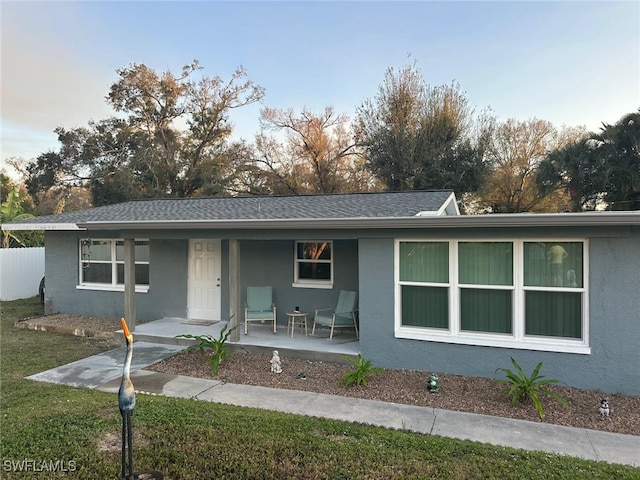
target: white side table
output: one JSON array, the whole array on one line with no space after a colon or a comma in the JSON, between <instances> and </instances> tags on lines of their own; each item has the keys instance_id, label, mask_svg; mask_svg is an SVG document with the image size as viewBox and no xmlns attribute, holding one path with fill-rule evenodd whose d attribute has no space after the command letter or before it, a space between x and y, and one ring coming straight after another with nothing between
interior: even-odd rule
<instances>
[{"instance_id":1,"label":"white side table","mask_svg":"<svg viewBox=\"0 0 640 480\"><path fill-rule=\"evenodd\" d=\"M299 325L300 327L304 326L305 332L305 336L308 336L307 323L308 312L296 311L291 312L286 312L288 319L288 328L287 333L289 333L289 328L291 331L291 336L293 339L294 334L296 319L299 321Z\"/></svg>"}]
</instances>

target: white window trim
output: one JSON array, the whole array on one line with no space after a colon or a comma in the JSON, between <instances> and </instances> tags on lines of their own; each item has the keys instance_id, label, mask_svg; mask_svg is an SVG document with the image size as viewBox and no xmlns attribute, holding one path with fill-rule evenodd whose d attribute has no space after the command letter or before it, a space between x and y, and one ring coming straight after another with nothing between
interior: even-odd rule
<instances>
[{"instance_id":1,"label":"white window trim","mask_svg":"<svg viewBox=\"0 0 640 480\"><path fill-rule=\"evenodd\" d=\"M401 238L394 241L394 332L396 338L430 341L457 344L580 354L590 354L589 338L588 281L589 277L588 238L507 238L469 239ZM459 331L459 305L458 258L457 254L459 242L512 242L514 259L513 286L477 286L481 288L496 288L513 290L513 334L503 334ZM524 265L523 246L525 242L581 242L583 246L583 288L553 287L524 287ZM524 335L524 296L526 290L545 291L582 292L582 339L569 339L557 337L529 336ZM450 314L448 330L409 326L402 326L401 309L401 285L419 285L443 287L449 288L449 310ZM399 258L401 242L449 242L449 283L400 282L400 265Z\"/></svg>"},{"instance_id":2,"label":"white window trim","mask_svg":"<svg viewBox=\"0 0 640 480\"><path fill-rule=\"evenodd\" d=\"M117 280L117 265L124 263L116 260L116 244L124 239L116 238L90 238L81 238L78 245L78 254L79 258L78 271L78 285L75 286L77 290L107 291L124 292L124 284L115 283ZM112 270L112 283L82 282L82 275L83 263L87 263L82 257L82 241L98 241L109 242L111 245L111 252L112 260L108 261L96 261L93 263L107 263L111 264ZM149 285L135 284L135 293L147 293L149 290ZM149 265L150 261L136 261L135 264L144 264ZM136 239L133 241L143 241L150 242L147 238Z\"/></svg>"},{"instance_id":3,"label":"white window trim","mask_svg":"<svg viewBox=\"0 0 640 480\"><path fill-rule=\"evenodd\" d=\"M334 246L332 240L297 240L294 242L293 257L294 255L293 276L294 280L292 284L292 288L332 289L334 284ZM331 245L331 260L314 261L317 263L330 263L330 280L315 280L299 279L298 274L299 270L297 265L301 262L309 263L308 259L301 260L297 258L297 247L299 243L327 243Z\"/></svg>"},{"instance_id":4,"label":"white window trim","mask_svg":"<svg viewBox=\"0 0 640 480\"><path fill-rule=\"evenodd\" d=\"M80 290L106 291L124 292L124 285L112 285L96 283L91 283L87 282L87 283L77 285L75 289ZM135 293L148 293L149 289L149 285L135 285Z\"/></svg>"}]
</instances>

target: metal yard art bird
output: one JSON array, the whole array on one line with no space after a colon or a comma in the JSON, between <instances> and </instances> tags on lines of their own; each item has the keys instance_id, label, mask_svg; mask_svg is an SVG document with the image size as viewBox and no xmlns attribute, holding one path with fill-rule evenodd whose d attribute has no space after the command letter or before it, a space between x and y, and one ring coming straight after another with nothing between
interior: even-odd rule
<instances>
[{"instance_id":1,"label":"metal yard art bird","mask_svg":"<svg viewBox=\"0 0 640 480\"><path fill-rule=\"evenodd\" d=\"M130 371L133 352L133 337L129 330L125 319L121 317L121 325L123 330L126 343L126 356L123 368L123 374L118 393L118 402L119 408L122 418L122 456L121 460L122 470L122 479L130 480L134 480L133 467L133 444L132 417L135 406L135 392L133 384L130 378ZM128 451L128 476L126 476L127 458L126 452Z\"/></svg>"}]
</instances>

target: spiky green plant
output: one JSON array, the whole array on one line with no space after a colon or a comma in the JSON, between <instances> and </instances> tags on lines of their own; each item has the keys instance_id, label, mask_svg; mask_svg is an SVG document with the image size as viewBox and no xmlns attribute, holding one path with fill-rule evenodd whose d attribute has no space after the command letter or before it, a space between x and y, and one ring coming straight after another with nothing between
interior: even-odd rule
<instances>
[{"instance_id":1,"label":"spiky green plant","mask_svg":"<svg viewBox=\"0 0 640 480\"><path fill-rule=\"evenodd\" d=\"M499 368L495 371L501 371L506 374L506 378L494 380L496 383L508 385L501 391L509 394L511 398L511 403L513 407L518 401L524 401L529 398L533 403L541 419L544 419L545 413L542 404L540 396L542 394L549 396L561 404L566 408L569 408L568 403L561 397L554 392L545 388L545 385L555 384L559 382L557 379L547 379L538 373L542 366L542 361L537 364L530 376L528 377L513 357L510 357L516 372L507 368Z\"/></svg>"},{"instance_id":2,"label":"spiky green plant","mask_svg":"<svg viewBox=\"0 0 640 480\"><path fill-rule=\"evenodd\" d=\"M198 335L186 334L178 335L177 338L185 338L194 339L198 341L196 344L189 346L187 350L199 349L202 355L206 350L213 350L213 353L207 361L211 367L211 373L214 377L217 375L220 364L229 354L226 342L231 334L239 326L236 325L230 329L227 323L221 330L218 338L217 339L209 335Z\"/></svg>"},{"instance_id":3,"label":"spiky green plant","mask_svg":"<svg viewBox=\"0 0 640 480\"><path fill-rule=\"evenodd\" d=\"M368 377L374 376L385 369L378 367L374 367L370 360L365 360L359 353L356 360L346 356L342 357L355 368L343 374L341 377L342 382L347 386L356 385L367 385L368 381Z\"/></svg>"}]
</instances>

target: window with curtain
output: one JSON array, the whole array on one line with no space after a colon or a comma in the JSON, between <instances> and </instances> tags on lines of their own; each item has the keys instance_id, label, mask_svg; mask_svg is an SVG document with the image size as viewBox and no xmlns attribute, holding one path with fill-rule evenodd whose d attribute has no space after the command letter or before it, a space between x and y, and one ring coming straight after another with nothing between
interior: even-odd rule
<instances>
[{"instance_id":1,"label":"window with curtain","mask_svg":"<svg viewBox=\"0 0 640 480\"><path fill-rule=\"evenodd\" d=\"M513 284L513 242L459 242L458 247L458 265L460 292L460 330L465 331L503 333L512 334Z\"/></svg>"},{"instance_id":2,"label":"window with curtain","mask_svg":"<svg viewBox=\"0 0 640 480\"><path fill-rule=\"evenodd\" d=\"M397 306L396 333L399 337L513 348L588 353L586 306L586 241L540 241L520 240L474 241L453 239L448 241L397 240L396 247L397 282L396 295Z\"/></svg>"},{"instance_id":3,"label":"window with curtain","mask_svg":"<svg viewBox=\"0 0 640 480\"><path fill-rule=\"evenodd\" d=\"M81 239L80 244L80 269L79 280L80 286L90 286L95 288L108 287L124 288L124 241L113 239ZM149 240L135 240L135 285L149 286Z\"/></svg>"},{"instance_id":4,"label":"window with curtain","mask_svg":"<svg viewBox=\"0 0 640 480\"><path fill-rule=\"evenodd\" d=\"M408 326L417 326L444 329L449 329L449 242L401 242L399 246L402 324Z\"/></svg>"},{"instance_id":5,"label":"window with curtain","mask_svg":"<svg viewBox=\"0 0 640 480\"><path fill-rule=\"evenodd\" d=\"M582 329L583 265L583 242L524 242L523 255L525 316L525 334L553 337L582 339Z\"/></svg>"}]
</instances>

